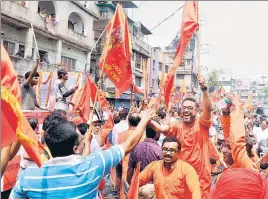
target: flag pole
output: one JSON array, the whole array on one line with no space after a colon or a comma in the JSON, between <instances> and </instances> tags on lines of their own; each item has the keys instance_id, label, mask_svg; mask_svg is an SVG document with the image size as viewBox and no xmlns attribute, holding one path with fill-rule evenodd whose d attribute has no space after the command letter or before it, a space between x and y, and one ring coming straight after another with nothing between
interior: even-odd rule
<instances>
[{"instance_id":1,"label":"flag pole","mask_svg":"<svg viewBox=\"0 0 268 199\"><path fill-rule=\"evenodd\" d=\"M31 27L33 32L33 36L36 48L38 59L40 59L39 51L38 48L36 39L33 26L31 22Z\"/></svg>"},{"instance_id":2,"label":"flag pole","mask_svg":"<svg viewBox=\"0 0 268 199\"><path fill-rule=\"evenodd\" d=\"M102 77L103 73L103 70L107 56L107 54L108 50L105 50L104 59L101 69L100 77L98 82L97 91L94 101L93 108L93 114L90 115L90 121L89 125L92 132L92 127L91 129L93 117L95 108L96 108L96 105L97 99L99 95L99 91ZM108 39L108 43L107 41L108 45L110 42L110 34L107 39ZM112 24L113 23L115 23L114 22L113 18L115 17L113 16L112 20L113 20ZM115 12L115 14L118 8L118 5ZM106 27L106 30L109 24L108 22L108 24ZM91 53L93 50L92 48ZM114 24L111 25L112 26ZM85 68L86 70L86 67Z\"/></svg>"},{"instance_id":3,"label":"flag pole","mask_svg":"<svg viewBox=\"0 0 268 199\"><path fill-rule=\"evenodd\" d=\"M90 57L97 44L102 37L103 35L106 31L108 27L109 23L108 24L102 32L98 39L97 40L94 44L90 52L89 51ZM88 59L86 59L85 64L85 72L87 69L87 65ZM90 71L90 66L89 69Z\"/></svg>"}]
</instances>

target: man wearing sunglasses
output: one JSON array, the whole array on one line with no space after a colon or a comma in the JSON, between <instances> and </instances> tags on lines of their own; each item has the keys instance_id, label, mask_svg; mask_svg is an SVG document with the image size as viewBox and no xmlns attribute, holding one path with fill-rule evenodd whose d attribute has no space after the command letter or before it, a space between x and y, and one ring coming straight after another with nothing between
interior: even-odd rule
<instances>
[{"instance_id":1,"label":"man wearing sunglasses","mask_svg":"<svg viewBox=\"0 0 268 199\"><path fill-rule=\"evenodd\" d=\"M35 110L35 106L36 107L40 109L45 110L45 107L40 106L38 102L37 103L36 95L35 91L33 87L37 85L39 80L39 75L37 71L40 61L38 58L36 64L33 69L25 74L25 81L21 86L22 104L22 110Z\"/></svg>"},{"instance_id":2,"label":"man wearing sunglasses","mask_svg":"<svg viewBox=\"0 0 268 199\"><path fill-rule=\"evenodd\" d=\"M163 160L155 161L149 164L141 173L139 177L139 186L143 186L152 180L154 183L156 198L167 199L200 199L201 197L200 186L198 176L195 170L192 166L185 162L179 159L179 154L181 149L181 145L179 141L174 137L168 137L163 140L162 149L162 154Z\"/></svg>"}]
</instances>

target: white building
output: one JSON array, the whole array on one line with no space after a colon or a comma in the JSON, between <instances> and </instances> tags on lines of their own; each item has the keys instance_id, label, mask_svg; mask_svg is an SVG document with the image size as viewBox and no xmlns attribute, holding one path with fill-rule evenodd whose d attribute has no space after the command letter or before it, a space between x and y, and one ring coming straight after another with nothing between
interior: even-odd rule
<instances>
[{"instance_id":1,"label":"white building","mask_svg":"<svg viewBox=\"0 0 268 199\"><path fill-rule=\"evenodd\" d=\"M56 69L53 66L62 64L64 67L67 63L70 71L80 71L84 70L85 66L89 64L91 58L89 53L94 44L93 20L99 20L99 12L98 8L93 1L24 1L19 2L7 1L1 1L1 31L5 34L2 37L1 44L5 46L17 71L22 75L29 70L29 66L32 67L32 63L36 59L37 51L34 40L31 24L33 25L35 31L35 35L41 60L46 61L50 67ZM15 56L21 49L25 51L21 55L21 57ZM47 16L53 16L54 13L55 19L46 19Z\"/></svg>"}]
</instances>

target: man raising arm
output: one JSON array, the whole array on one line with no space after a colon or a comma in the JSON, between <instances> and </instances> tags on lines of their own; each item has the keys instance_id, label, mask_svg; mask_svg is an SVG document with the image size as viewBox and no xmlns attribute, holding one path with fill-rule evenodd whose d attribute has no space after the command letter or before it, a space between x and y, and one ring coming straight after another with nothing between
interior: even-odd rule
<instances>
[{"instance_id":1,"label":"man raising arm","mask_svg":"<svg viewBox=\"0 0 268 199\"><path fill-rule=\"evenodd\" d=\"M209 147L209 129L211 125L211 101L208 93L207 88L204 77L199 74L198 80L202 93L203 111L198 119L197 114L199 110L197 101L195 99L190 97L186 98L182 101L182 121L171 122L169 125L160 125L155 122L151 120L150 124L154 130L158 132L162 132L166 136L171 137L175 137L182 143L182 148L179 157L182 160L193 166L199 176L201 188L202 198L205 199L207 198L210 191L211 180L210 173L210 164L208 155Z\"/></svg>"}]
</instances>

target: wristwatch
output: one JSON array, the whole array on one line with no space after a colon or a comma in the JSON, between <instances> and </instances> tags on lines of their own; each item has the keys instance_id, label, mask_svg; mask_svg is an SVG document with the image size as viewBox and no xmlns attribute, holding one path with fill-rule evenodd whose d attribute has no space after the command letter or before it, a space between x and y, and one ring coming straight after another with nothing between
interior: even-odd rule
<instances>
[{"instance_id":1,"label":"wristwatch","mask_svg":"<svg viewBox=\"0 0 268 199\"><path fill-rule=\"evenodd\" d=\"M230 111L223 111L222 109L222 114L226 116L230 115Z\"/></svg>"},{"instance_id":2,"label":"wristwatch","mask_svg":"<svg viewBox=\"0 0 268 199\"><path fill-rule=\"evenodd\" d=\"M200 89L203 91L207 91L207 87L204 87Z\"/></svg>"}]
</instances>

